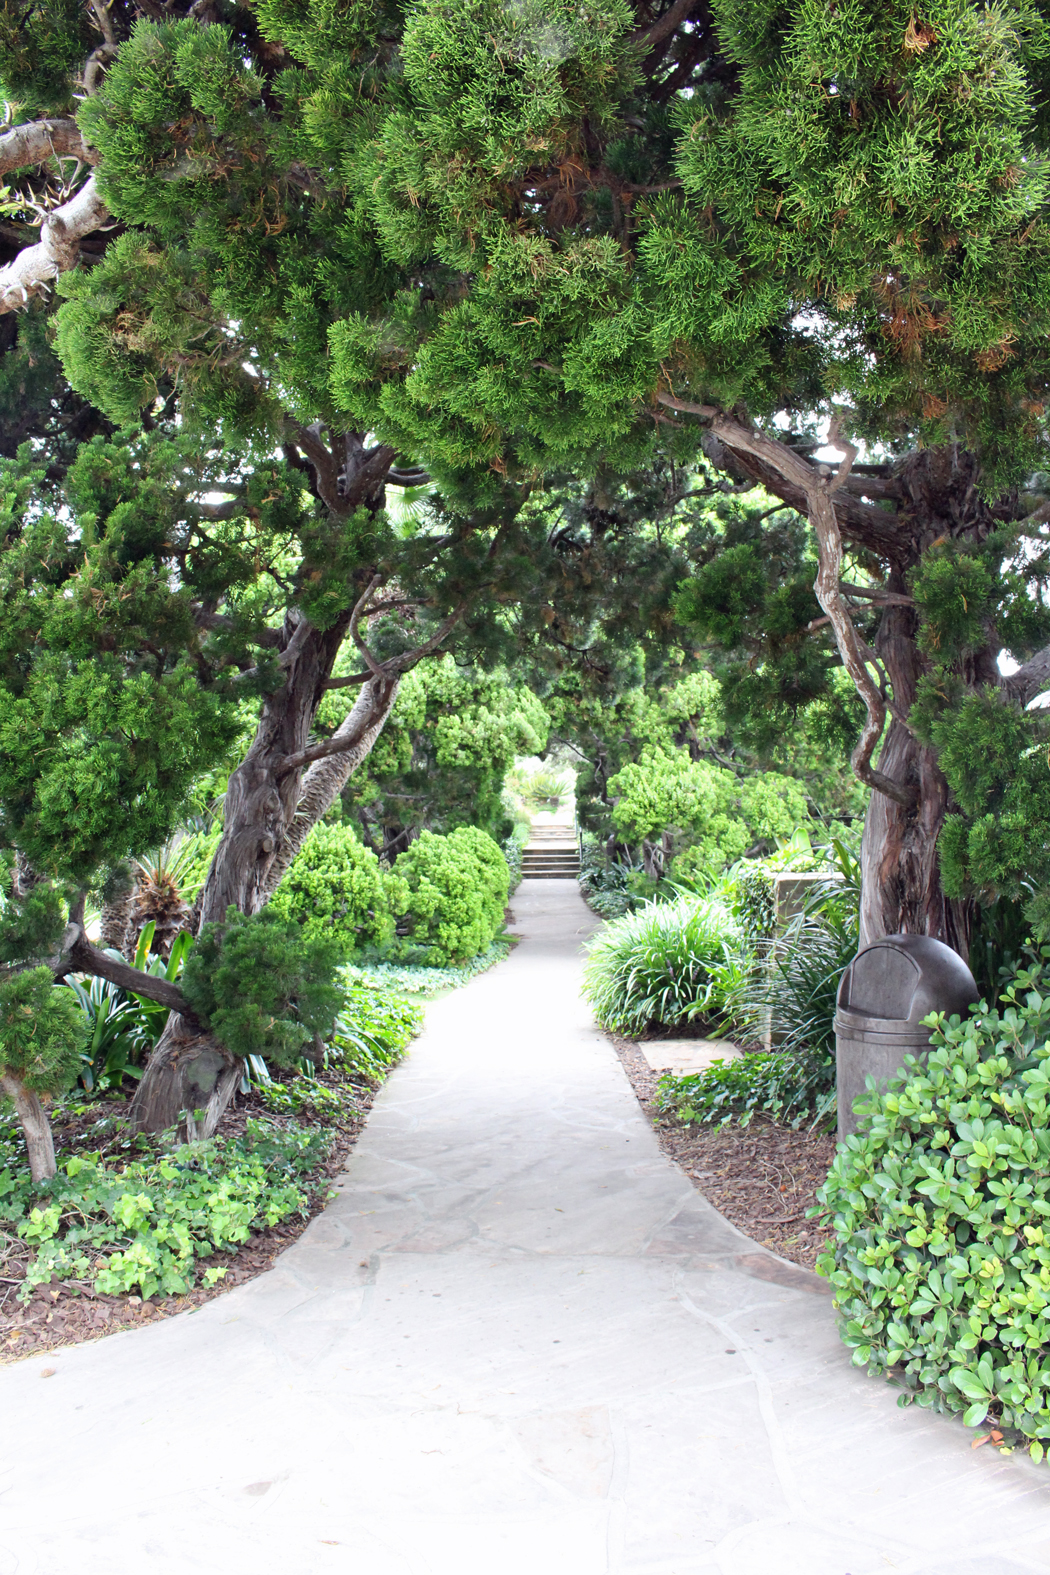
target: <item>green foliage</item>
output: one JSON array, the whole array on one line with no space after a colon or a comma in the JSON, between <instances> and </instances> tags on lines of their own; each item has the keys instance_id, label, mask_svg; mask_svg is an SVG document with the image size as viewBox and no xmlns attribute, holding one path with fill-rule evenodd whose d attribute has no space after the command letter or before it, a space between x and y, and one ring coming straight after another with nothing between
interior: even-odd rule
<instances>
[{"instance_id":1,"label":"green foliage","mask_svg":"<svg viewBox=\"0 0 1050 1575\"><path fill-rule=\"evenodd\" d=\"M50 1181L34 1187L25 1171L0 1170L0 1219L14 1223L18 1236L36 1251L19 1293L23 1300L53 1279L76 1281L103 1294L134 1291L143 1296L184 1294L198 1281L198 1261L246 1242L251 1233L307 1211L310 1195L303 1181L323 1161L329 1144L323 1134L290 1127L281 1130L249 1118L244 1138L183 1145L165 1153L126 1160L117 1167L93 1153L71 1156ZM205 1269L202 1282L209 1285L226 1273L222 1266Z\"/></svg>"},{"instance_id":2,"label":"green foliage","mask_svg":"<svg viewBox=\"0 0 1050 1575\"><path fill-rule=\"evenodd\" d=\"M52 972L46 966L20 971L0 980L0 1072L11 1074L33 1093L51 1095L61 1092L73 1084L80 1068L81 1049L85 1035L80 1011L70 992L55 988Z\"/></svg>"},{"instance_id":3,"label":"green foliage","mask_svg":"<svg viewBox=\"0 0 1050 1575\"><path fill-rule=\"evenodd\" d=\"M437 967L415 964L385 962L351 966L343 970L343 975L352 985L356 982L384 992L390 991L410 999L427 999L466 984L473 978L505 959L510 954L511 942L499 938L472 960L455 967Z\"/></svg>"},{"instance_id":4,"label":"green foliage","mask_svg":"<svg viewBox=\"0 0 1050 1575\"><path fill-rule=\"evenodd\" d=\"M0 82L5 102L17 107L21 117L28 118L70 109L76 77L95 42L83 7L74 0L38 0L31 4L18 0L7 0L0 12Z\"/></svg>"},{"instance_id":5,"label":"green foliage","mask_svg":"<svg viewBox=\"0 0 1050 1575\"><path fill-rule=\"evenodd\" d=\"M14 879L15 861L12 853L0 854L0 965L24 963L57 953L64 929L66 916L61 891L48 881L37 882L20 891Z\"/></svg>"},{"instance_id":6,"label":"green foliage","mask_svg":"<svg viewBox=\"0 0 1050 1575\"><path fill-rule=\"evenodd\" d=\"M601 1025L637 1036L653 1025L675 1027L702 1017L719 1015L722 1004L718 994L718 974L741 937L728 909L715 898L680 897L676 901L652 904L607 923L588 946L583 989Z\"/></svg>"},{"instance_id":7,"label":"green foliage","mask_svg":"<svg viewBox=\"0 0 1050 1575\"><path fill-rule=\"evenodd\" d=\"M721 1128L734 1124L746 1126L757 1116L797 1127L817 1121L828 1110L828 1079L824 1057L816 1058L804 1051L752 1050L734 1059L716 1061L700 1073L679 1077L665 1072L658 1083L656 1098L658 1107L672 1112L682 1121ZM831 1091L833 1095L834 1076L832 1067Z\"/></svg>"},{"instance_id":8,"label":"green foliage","mask_svg":"<svg viewBox=\"0 0 1050 1575\"><path fill-rule=\"evenodd\" d=\"M364 983L352 984L347 992L343 1010L335 1025L333 1040L333 1053L347 1076L378 1084L402 1056L410 1041L420 1030L423 1020L422 1008L396 993L397 985L393 980L384 984Z\"/></svg>"},{"instance_id":9,"label":"green foliage","mask_svg":"<svg viewBox=\"0 0 1050 1575\"><path fill-rule=\"evenodd\" d=\"M701 760L692 761L682 751L672 755L656 750L646 753L638 763L626 765L609 783L610 794L618 795L612 817L617 829L635 842L670 829L688 832L695 866L715 874L737 859L756 841L789 836L808 815L805 797L797 782L771 771L740 779L734 773Z\"/></svg>"},{"instance_id":10,"label":"green foliage","mask_svg":"<svg viewBox=\"0 0 1050 1575\"><path fill-rule=\"evenodd\" d=\"M835 1107L834 1017L839 980L859 945L859 865L842 844L835 849L841 880L815 883L800 912L777 933L771 886L762 867L738 867L731 878L732 904L752 950L738 956L719 978L723 1028L744 1044L767 1039L772 1049L748 1051L741 1057L684 1077L664 1076L659 1089L660 1102L684 1120L723 1126L735 1121L745 1126L756 1114L795 1126L822 1121Z\"/></svg>"},{"instance_id":11,"label":"green foliage","mask_svg":"<svg viewBox=\"0 0 1050 1575\"><path fill-rule=\"evenodd\" d=\"M498 845L483 831L474 827L461 827L442 838L425 831L399 859L395 871L409 889L405 912L408 933L414 945L427 948L428 960L438 965L469 960L486 950L502 927L509 886L508 868Z\"/></svg>"},{"instance_id":12,"label":"green foliage","mask_svg":"<svg viewBox=\"0 0 1050 1575\"><path fill-rule=\"evenodd\" d=\"M137 1063L145 1059L159 1038L169 1017L169 1008L152 999L126 990L110 981L97 977L68 977L58 988L71 990L83 1014L86 1039L78 1078L87 1093L105 1094L119 1088L124 1077L139 1079L143 1074ZM155 927L151 921L141 931L133 966L155 977L162 977L172 984L178 979L194 938L186 931L176 938L166 962L161 956L149 954ZM123 961L119 953L110 953Z\"/></svg>"},{"instance_id":13,"label":"green foliage","mask_svg":"<svg viewBox=\"0 0 1050 1575\"><path fill-rule=\"evenodd\" d=\"M407 893L397 871L383 871L375 854L359 842L349 827L324 822L314 827L268 906L288 922L297 924L304 943L325 942L337 947L343 960L368 947L383 948L393 940L396 914L403 911Z\"/></svg>"},{"instance_id":14,"label":"green foliage","mask_svg":"<svg viewBox=\"0 0 1050 1575\"><path fill-rule=\"evenodd\" d=\"M366 761L353 773L342 796L344 812L358 821L380 851L394 857L404 848L410 834L422 828L441 835L461 825L476 825L501 841L510 830L502 797L503 783L516 756L533 754L547 745L549 719L543 704L528 688L512 682L506 670L485 671L448 656L421 664L402 679L393 711ZM318 714L318 730L323 733L339 724L349 707L344 695L336 692L325 698Z\"/></svg>"},{"instance_id":15,"label":"green foliage","mask_svg":"<svg viewBox=\"0 0 1050 1575\"><path fill-rule=\"evenodd\" d=\"M836 1243L818 1263L833 1285L844 1337L856 1364L894 1377L920 1406L956 1412L973 1428L990 1418L1012 1429L1040 1460L1050 1438L1050 1377L1047 1373L1050 1185L1050 952L1045 947L1031 967L1020 970L992 1011L983 1004L965 1021L938 1017L927 1067L915 1066L891 1081L885 1093L870 1090L856 1105L868 1122L839 1151L819 1200L834 1219Z\"/></svg>"},{"instance_id":16,"label":"green foliage","mask_svg":"<svg viewBox=\"0 0 1050 1575\"><path fill-rule=\"evenodd\" d=\"M280 1065L294 1064L315 1035L328 1036L342 1004L343 993L334 976L340 959L340 946L322 938L304 938L298 924L268 907L251 917L229 907L223 925L205 924L185 965L180 987L191 1007L235 1056L262 1055Z\"/></svg>"}]
</instances>

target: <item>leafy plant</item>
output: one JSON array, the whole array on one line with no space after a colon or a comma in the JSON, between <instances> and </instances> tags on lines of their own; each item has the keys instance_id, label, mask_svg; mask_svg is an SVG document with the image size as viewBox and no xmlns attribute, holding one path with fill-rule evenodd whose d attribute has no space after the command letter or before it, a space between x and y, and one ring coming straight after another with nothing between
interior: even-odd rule
<instances>
[{"instance_id":1,"label":"leafy plant","mask_svg":"<svg viewBox=\"0 0 1050 1575\"><path fill-rule=\"evenodd\" d=\"M262 1055L282 1064L294 1064L309 1043L330 1033L343 1000L343 990L334 977L340 954L338 944L320 938L304 939L298 925L269 907L250 917L229 907L224 925L205 924L183 971L182 990L194 1011L210 1026L234 1056Z\"/></svg>"},{"instance_id":2,"label":"leafy plant","mask_svg":"<svg viewBox=\"0 0 1050 1575\"><path fill-rule=\"evenodd\" d=\"M757 1114L797 1127L820 1118L828 1108L828 1091L824 1062L804 1052L777 1051L750 1051L738 1058L715 1062L701 1073L679 1077L666 1073L657 1085L656 1100L658 1107L673 1112L680 1120L719 1127L735 1123L746 1127ZM830 1104L834 1097L833 1064Z\"/></svg>"},{"instance_id":3,"label":"leafy plant","mask_svg":"<svg viewBox=\"0 0 1050 1575\"><path fill-rule=\"evenodd\" d=\"M269 903L274 912L297 924L304 940L326 939L337 945L345 959L367 947L383 947L394 939L395 914L404 910L408 890L398 871L384 871L375 853L361 844L349 826L323 823L315 826L286 876Z\"/></svg>"},{"instance_id":4,"label":"leafy plant","mask_svg":"<svg viewBox=\"0 0 1050 1575\"><path fill-rule=\"evenodd\" d=\"M854 1107L868 1118L867 1127L841 1145L819 1200L833 1218L836 1242L817 1263L834 1288L842 1335L857 1365L890 1375L907 1388L901 1402L960 1414L971 1428L991 1420L1010 1430L1041 1460L1050 1436L1050 1152L1050 947L1043 947L1030 967L1019 970L995 1009L976 1008L967 1021L932 1016L934 1046L924 1069L913 1063L881 1093L871 1089Z\"/></svg>"},{"instance_id":5,"label":"leafy plant","mask_svg":"<svg viewBox=\"0 0 1050 1575\"><path fill-rule=\"evenodd\" d=\"M857 950L859 931L859 867L846 848L839 845L835 857L844 878L814 884L800 913L779 933L758 941L746 964L739 954L728 960L720 981L725 1027L743 1041L768 1039L772 1049L748 1052L740 1059L717 1064L695 1075L663 1078L658 1090L659 1101L683 1120L724 1125L734 1120L746 1125L756 1113L797 1126L823 1120L835 1107L835 1063L834 1018L839 979ZM752 905L748 923L752 935L768 932L771 911L764 906L764 872L744 886L743 905ZM733 872L737 898L750 872Z\"/></svg>"},{"instance_id":6,"label":"leafy plant","mask_svg":"<svg viewBox=\"0 0 1050 1575\"><path fill-rule=\"evenodd\" d=\"M347 1075L377 1084L401 1056L411 1039L419 1032L423 1018L421 1007L393 993L392 989L356 984L348 990L345 1006L336 1023L333 1038L334 1051Z\"/></svg>"},{"instance_id":7,"label":"leafy plant","mask_svg":"<svg viewBox=\"0 0 1050 1575\"><path fill-rule=\"evenodd\" d=\"M125 1075L137 1080L143 1074L135 1063L143 1060L161 1035L169 1014L169 1008L96 976L86 979L73 975L59 987L71 989L84 1016L87 1041L83 1050L79 1079L87 1092L104 1093L119 1087ZM150 920L139 937L134 966L174 983L193 944L193 937L185 930L173 941L167 960L150 952L155 928Z\"/></svg>"},{"instance_id":8,"label":"leafy plant","mask_svg":"<svg viewBox=\"0 0 1050 1575\"><path fill-rule=\"evenodd\" d=\"M468 960L486 951L502 927L509 889L508 867L499 846L485 832L475 827L460 827L443 838L425 831L397 861L396 872L408 888L404 923L412 943L426 949L427 960L439 965Z\"/></svg>"},{"instance_id":9,"label":"leafy plant","mask_svg":"<svg viewBox=\"0 0 1050 1575\"><path fill-rule=\"evenodd\" d=\"M70 1157L52 1180L35 1187L25 1171L0 1170L0 1219L14 1223L17 1235L36 1251L18 1296L26 1301L35 1287L56 1279L77 1281L104 1294L135 1291L144 1296L186 1293L197 1281L197 1261L245 1242L251 1231L270 1226L309 1207L309 1193L302 1179L321 1164L329 1146L324 1134L295 1128L280 1129L249 1119L244 1138L180 1146L169 1153L134 1159L117 1169L95 1153ZM212 1283L226 1272L221 1266L204 1271L204 1283Z\"/></svg>"},{"instance_id":10,"label":"leafy plant","mask_svg":"<svg viewBox=\"0 0 1050 1575\"><path fill-rule=\"evenodd\" d=\"M590 943L584 971L584 991L601 1025L631 1034L640 1034L653 1025L674 1027L705 1015L718 1015L722 1006L716 987L719 969L739 942L739 929L725 905L713 898L680 897L672 902L652 904L607 923Z\"/></svg>"}]
</instances>

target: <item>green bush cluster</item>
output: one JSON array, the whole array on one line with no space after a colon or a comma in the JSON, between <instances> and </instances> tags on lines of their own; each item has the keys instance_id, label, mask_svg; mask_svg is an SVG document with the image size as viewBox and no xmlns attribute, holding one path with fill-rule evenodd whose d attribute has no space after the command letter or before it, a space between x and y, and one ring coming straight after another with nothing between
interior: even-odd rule
<instances>
[{"instance_id":1,"label":"green bush cluster","mask_svg":"<svg viewBox=\"0 0 1050 1575\"><path fill-rule=\"evenodd\" d=\"M590 943L584 971L584 992L602 1026L636 1035L655 1025L674 1027L702 1016L719 1016L722 1005L719 978L740 941L740 932L728 908L717 899L683 896L671 902L654 903L607 923Z\"/></svg>"},{"instance_id":2,"label":"green bush cluster","mask_svg":"<svg viewBox=\"0 0 1050 1575\"><path fill-rule=\"evenodd\" d=\"M74 1280L103 1294L135 1291L144 1296L185 1293L196 1283L198 1260L245 1243L251 1231L266 1228L307 1209L310 1197L303 1178L319 1166L328 1149L325 1135L293 1128L280 1131L265 1123L249 1120L244 1137L230 1142L216 1139L114 1166L95 1153L72 1156L51 1181L33 1187L26 1170L0 1170L0 1220L13 1223L17 1236L36 1251L18 1295L26 1301L35 1287L56 1280ZM222 1266L204 1271L203 1282L210 1285L226 1273Z\"/></svg>"},{"instance_id":3,"label":"green bush cluster","mask_svg":"<svg viewBox=\"0 0 1050 1575\"><path fill-rule=\"evenodd\" d=\"M444 838L425 831L397 861L396 872L408 888L405 912L407 933L415 945L426 949L427 960L440 965L465 961L486 950L502 927L509 889L508 866L497 843L477 827L460 827Z\"/></svg>"},{"instance_id":4,"label":"green bush cluster","mask_svg":"<svg viewBox=\"0 0 1050 1575\"><path fill-rule=\"evenodd\" d=\"M935 1018L934 1047L924 1070L915 1066L855 1106L870 1119L840 1150L819 1199L834 1219L835 1241L817 1265L830 1280L854 1363L892 1376L906 1387L902 1402L961 1414L969 1427L993 1419L1027 1442L1034 1458L1041 1459L1050 1439L1050 1042L1050 947L1031 966L1019 972L995 1010L977 1009L968 1020Z\"/></svg>"},{"instance_id":5,"label":"green bush cluster","mask_svg":"<svg viewBox=\"0 0 1050 1575\"><path fill-rule=\"evenodd\" d=\"M304 941L325 940L338 945L344 959L368 947L383 948L393 940L397 914L403 911L408 889L395 871L384 870L375 854L357 839L349 826L321 823L314 827L270 903L271 910L298 924Z\"/></svg>"},{"instance_id":6,"label":"green bush cluster","mask_svg":"<svg viewBox=\"0 0 1050 1575\"><path fill-rule=\"evenodd\" d=\"M48 967L24 970L0 981L0 1074L9 1074L33 1093L53 1095L71 1087L79 1072L86 1032L82 1013L71 991L55 989L53 975Z\"/></svg>"},{"instance_id":7,"label":"green bush cluster","mask_svg":"<svg viewBox=\"0 0 1050 1575\"><path fill-rule=\"evenodd\" d=\"M269 907L250 917L229 906L224 924L205 924L184 967L180 986L191 1007L236 1057L263 1056L285 1065L295 1062L316 1037L329 1035L343 1000L343 990L335 978L340 955L337 944L321 938L303 939L298 924Z\"/></svg>"}]
</instances>

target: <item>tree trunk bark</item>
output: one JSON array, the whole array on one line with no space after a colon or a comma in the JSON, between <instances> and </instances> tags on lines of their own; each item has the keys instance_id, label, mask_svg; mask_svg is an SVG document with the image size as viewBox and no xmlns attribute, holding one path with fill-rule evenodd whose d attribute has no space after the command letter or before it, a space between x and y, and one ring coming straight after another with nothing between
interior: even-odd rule
<instances>
[{"instance_id":1,"label":"tree trunk bark","mask_svg":"<svg viewBox=\"0 0 1050 1575\"><path fill-rule=\"evenodd\" d=\"M282 771L282 761L306 748L314 716L349 622L349 615L325 633L288 622L285 631L285 649L297 642L286 685L265 700L253 743L230 779L226 795L223 837L205 882L199 907L201 923L222 922L230 905L248 915L262 909L311 827L339 792L342 753L314 763L304 780L302 770ZM228 1054L212 1036L195 1031L185 1018L173 1012L152 1054L131 1106L132 1129L159 1133L182 1122L187 1139L211 1137L240 1080L243 1063ZM397 677L370 679L341 730L348 741L361 733L347 753L349 759L342 780L366 757L391 710L398 686ZM303 809L302 794L314 771L309 813Z\"/></svg>"},{"instance_id":2,"label":"tree trunk bark","mask_svg":"<svg viewBox=\"0 0 1050 1575\"><path fill-rule=\"evenodd\" d=\"M53 1137L48 1117L38 1097L10 1072L0 1074L0 1090L13 1101L25 1138L32 1181L38 1182L55 1177L57 1169Z\"/></svg>"},{"instance_id":3,"label":"tree trunk bark","mask_svg":"<svg viewBox=\"0 0 1050 1575\"><path fill-rule=\"evenodd\" d=\"M268 900L297 856L311 829L324 815L353 773L369 755L393 709L400 683L400 674L389 677L374 677L365 683L355 705L333 736L351 742L347 750L314 762L303 777L295 815L271 863L263 888L263 901Z\"/></svg>"}]
</instances>

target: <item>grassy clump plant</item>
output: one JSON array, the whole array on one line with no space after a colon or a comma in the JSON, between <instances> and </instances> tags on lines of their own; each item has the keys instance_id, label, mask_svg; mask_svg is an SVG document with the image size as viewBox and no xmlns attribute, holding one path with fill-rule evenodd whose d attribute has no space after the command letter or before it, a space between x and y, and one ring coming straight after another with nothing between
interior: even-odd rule
<instances>
[{"instance_id":1,"label":"grassy clump plant","mask_svg":"<svg viewBox=\"0 0 1050 1575\"><path fill-rule=\"evenodd\" d=\"M671 902L652 903L607 923L590 943L584 971L584 992L602 1026L635 1036L654 1026L675 1028L705 1016L720 1016L723 1004L719 984L728 960L740 945L740 931L727 906L716 898L684 895Z\"/></svg>"},{"instance_id":2,"label":"grassy clump plant","mask_svg":"<svg viewBox=\"0 0 1050 1575\"><path fill-rule=\"evenodd\" d=\"M855 1105L868 1124L840 1148L819 1199L834 1221L835 1241L817 1263L833 1287L843 1335L857 1365L892 1377L906 1388L900 1402L961 1414L966 1425L998 1424L1039 1461L1050 1446L1050 1033L1050 947L1043 947L1030 967L1018 971L995 1009L977 1008L967 1020L935 1018L934 1047L924 1069L916 1065Z\"/></svg>"}]
</instances>

